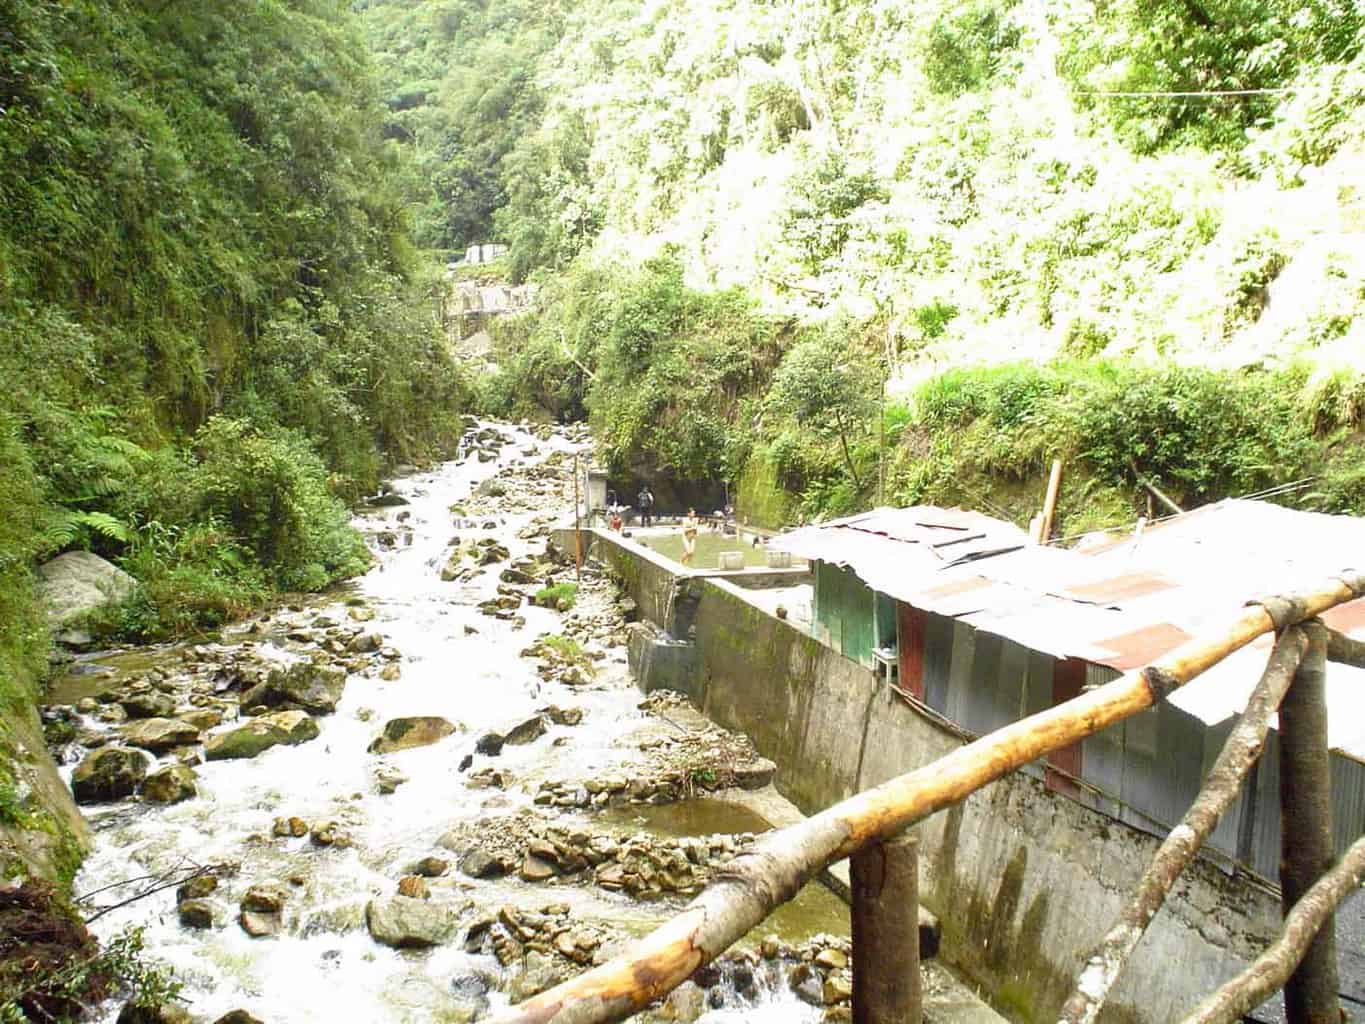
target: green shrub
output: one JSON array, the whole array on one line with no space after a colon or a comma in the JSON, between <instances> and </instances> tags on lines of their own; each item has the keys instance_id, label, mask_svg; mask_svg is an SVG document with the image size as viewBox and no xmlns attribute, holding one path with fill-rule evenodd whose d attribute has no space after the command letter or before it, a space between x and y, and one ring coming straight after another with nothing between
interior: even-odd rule
<instances>
[{"instance_id":1,"label":"green shrub","mask_svg":"<svg viewBox=\"0 0 1365 1024\"><path fill-rule=\"evenodd\" d=\"M576 602L578 587L576 583L562 582L539 590L534 596L534 602L539 606L558 609L564 611L571 609Z\"/></svg>"}]
</instances>

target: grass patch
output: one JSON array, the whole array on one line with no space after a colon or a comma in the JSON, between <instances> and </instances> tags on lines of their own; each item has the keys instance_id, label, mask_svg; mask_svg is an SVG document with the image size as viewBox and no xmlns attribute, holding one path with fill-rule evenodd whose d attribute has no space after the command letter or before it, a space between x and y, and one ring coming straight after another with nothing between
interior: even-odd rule
<instances>
[{"instance_id":1,"label":"grass patch","mask_svg":"<svg viewBox=\"0 0 1365 1024\"><path fill-rule=\"evenodd\" d=\"M566 611L572 609L576 602L578 587L576 583L563 582L543 588L535 594L533 600L536 605Z\"/></svg>"}]
</instances>

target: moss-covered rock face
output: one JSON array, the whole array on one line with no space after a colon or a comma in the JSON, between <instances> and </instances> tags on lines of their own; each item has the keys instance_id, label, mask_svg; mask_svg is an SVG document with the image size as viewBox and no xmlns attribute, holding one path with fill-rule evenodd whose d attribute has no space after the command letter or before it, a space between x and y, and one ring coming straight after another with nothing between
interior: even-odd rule
<instances>
[{"instance_id":1,"label":"moss-covered rock face","mask_svg":"<svg viewBox=\"0 0 1365 1024\"><path fill-rule=\"evenodd\" d=\"M254 757L274 746L291 743L290 733L273 722L262 719L257 719L237 728L209 737L205 744L205 756L207 760L239 759Z\"/></svg>"}]
</instances>

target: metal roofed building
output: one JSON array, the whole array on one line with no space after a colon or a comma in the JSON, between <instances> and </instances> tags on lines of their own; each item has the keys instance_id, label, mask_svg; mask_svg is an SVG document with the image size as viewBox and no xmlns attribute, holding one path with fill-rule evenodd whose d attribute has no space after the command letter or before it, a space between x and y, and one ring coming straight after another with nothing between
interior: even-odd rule
<instances>
[{"instance_id":1,"label":"metal roofed building","mask_svg":"<svg viewBox=\"0 0 1365 1024\"><path fill-rule=\"evenodd\" d=\"M1225 620L1252 596L1285 592L1358 565L1365 554L1365 519L1298 511L1263 502L1233 499L1148 525L1144 531L1079 551L1032 545L1022 529L979 513L923 506L875 511L793 531L772 544L811 561L814 580L812 628L817 637L854 660L882 671L902 693L970 733L981 735L1142 666L1209 626ZM1163 834L1183 816L1264 668L1272 638L1264 637L1174 693L1169 700L1026 769L1079 801L1136 827ZM1335 825L1339 852L1365 830L1365 672L1334 663L1327 675ZM1273 880L1279 872L1277 734L1271 730L1264 755L1207 845ZM1342 632L1365 639L1365 599L1334 608L1323 619Z\"/></svg>"}]
</instances>

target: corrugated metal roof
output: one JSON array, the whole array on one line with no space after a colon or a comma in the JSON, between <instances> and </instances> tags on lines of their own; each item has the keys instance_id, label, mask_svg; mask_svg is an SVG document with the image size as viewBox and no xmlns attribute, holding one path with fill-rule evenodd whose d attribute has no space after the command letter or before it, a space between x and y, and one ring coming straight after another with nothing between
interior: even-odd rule
<instances>
[{"instance_id":1,"label":"corrugated metal roof","mask_svg":"<svg viewBox=\"0 0 1365 1024\"><path fill-rule=\"evenodd\" d=\"M846 566L872 588L920 609L954 618L1056 657L1073 657L1125 671L1150 662L1258 595L1288 592L1365 562L1365 519L1297 511L1263 502L1231 499L1149 525L1140 537L1118 537L1083 552L1032 545L1019 527L975 512L926 506L880 510L798 530L773 540L773 545L799 556ZM1269 641L1229 659L1171 698L1177 705L1212 725L1240 710L1263 667ZM1333 747L1365 761L1365 673L1335 665L1329 675ZM1365 638L1365 599L1329 611L1325 618L1334 628Z\"/></svg>"}]
</instances>

